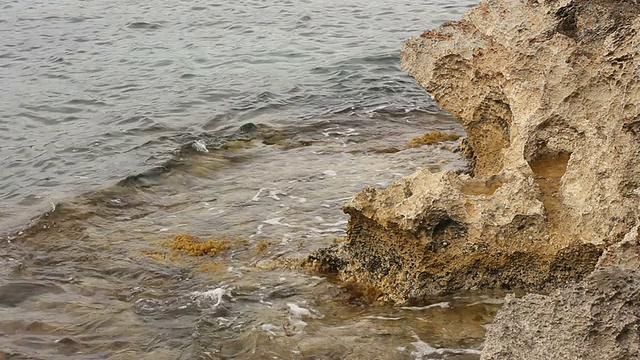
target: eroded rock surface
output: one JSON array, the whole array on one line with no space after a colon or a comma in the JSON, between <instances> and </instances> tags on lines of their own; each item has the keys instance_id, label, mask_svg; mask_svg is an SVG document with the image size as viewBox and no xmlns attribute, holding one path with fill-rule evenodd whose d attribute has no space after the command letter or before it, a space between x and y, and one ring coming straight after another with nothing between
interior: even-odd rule
<instances>
[{"instance_id":1,"label":"eroded rock surface","mask_svg":"<svg viewBox=\"0 0 640 360\"><path fill-rule=\"evenodd\" d=\"M465 128L474 154L471 175L449 171L434 173L424 170L400 180L385 190L366 188L344 206L350 217L347 242L309 258L322 268L340 272L341 278L363 282L384 292L389 300L404 301L437 293L490 286L534 290L550 290L560 284L579 281L593 270L603 248L620 241L637 222L640 178L640 68L640 6L634 1L594 0L498 0L484 2L461 19L407 41L402 52L402 66L444 108L456 116Z\"/></svg>"},{"instance_id":2,"label":"eroded rock surface","mask_svg":"<svg viewBox=\"0 0 640 360\"><path fill-rule=\"evenodd\" d=\"M615 267L595 271L582 282L568 289L555 292L549 296L530 294L521 299L507 297L504 307L497 315L487 334L482 360L502 360L507 359L538 360L561 359L565 360L610 359L640 359L640 272L628 272Z\"/></svg>"},{"instance_id":3,"label":"eroded rock surface","mask_svg":"<svg viewBox=\"0 0 640 360\"><path fill-rule=\"evenodd\" d=\"M505 304L494 320L487 333L482 360L501 360L505 359L542 360L554 359L581 360L593 359L614 360L640 359L640 272L637 265L640 257L640 244L636 227L624 240L606 251L594 272L579 283L567 289L555 291L548 296L531 294L519 299L512 296L507 297Z\"/></svg>"}]
</instances>

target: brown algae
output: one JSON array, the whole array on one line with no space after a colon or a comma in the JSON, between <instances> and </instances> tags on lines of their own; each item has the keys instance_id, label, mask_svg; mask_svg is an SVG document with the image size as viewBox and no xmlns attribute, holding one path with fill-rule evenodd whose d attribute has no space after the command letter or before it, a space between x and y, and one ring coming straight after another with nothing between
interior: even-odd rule
<instances>
[{"instance_id":1,"label":"brown algae","mask_svg":"<svg viewBox=\"0 0 640 360\"><path fill-rule=\"evenodd\" d=\"M231 247L230 241L226 239L218 239L202 240L195 236L187 234L178 234L171 240L163 242L162 245L167 247L181 254L191 256L215 256L225 251Z\"/></svg>"},{"instance_id":2,"label":"brown algae","mask_svg":"<svg viewBox=\"0 0 640 360\"><path fill-rule=\"evenodd\" d=\"M446 141L454 141L459 139L460 137L459 135L445 132L435 131L436 132L431 132L415 137L410 140L409 146L413 148L420 147L426 145L431 145Z\"/></svg>"},{"instance_id":3,"label":"brown algae","mask_svg":"<svg viewBox=\"0 0 640 360\"><path fill-rule=\"evenodd\" d=\"M224 268L222 264L213 262L208 262L210 263L205 263L200 265L200 271L206 273L208 272L212 273L216 273L222 271Z\"/></svg>"},{"instance_id":4,"label":"brown algae","mask_svg":"<svg viewBox=\"0 0 640 360\"><path fill-rule=\"evenodd\" d=\"M256 248L257 252L261 253L265 251L270 244L266 241L265 240L261 240L256 244Z\"/></svg>"}]
</instances>

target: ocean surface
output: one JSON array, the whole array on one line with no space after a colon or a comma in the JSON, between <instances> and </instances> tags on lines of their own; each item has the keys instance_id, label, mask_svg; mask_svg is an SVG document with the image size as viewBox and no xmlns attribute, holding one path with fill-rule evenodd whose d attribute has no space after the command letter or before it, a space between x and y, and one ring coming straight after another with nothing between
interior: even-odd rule
<instances>
[{"instance_id":1,"label":"ocean surface","mask_svg":"<svg viewBox=\"0 0 640 360\"><path fill-rule=\"evenodd\" d=\"M294 266L304 255L345 237L347 217L341 211L342 204L365 185L381 187L422 167L435 170L464 168L465 163L453 150L455 142L414 148L407 145L412 137L434 130L465 134L454 118L442 111L399 66L402 41L457 18L477 1L425 1L277 0L224 2L188 0L114 1L16 1L0 2L0 318L0 358L21 359L148 359L478 359L486 322L490 322L500 302L493 294L460 295L413 306L380 305L351 287ZM176 241L198 239L221 245L216 253L189 252Z\"/></svg>"}]
</instances>

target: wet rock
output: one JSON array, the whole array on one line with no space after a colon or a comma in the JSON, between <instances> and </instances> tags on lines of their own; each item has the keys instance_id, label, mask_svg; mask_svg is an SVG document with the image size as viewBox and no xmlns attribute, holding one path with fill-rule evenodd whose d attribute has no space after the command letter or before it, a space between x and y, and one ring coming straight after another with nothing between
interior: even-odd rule
<instances>
[{"instance_id":1,"label":"wet rock","mask_svg":"<svg viewBox=\"0 0 640 360\"><path fill-rule=\"evenodd\" d=\"M491 0L469 11L459 22L448 23L404 43L402 65L437 102L460 120L468 135L465 153L472 157L471 175L448 171L432 173L424 169L400 180L383 190L367 187L344 206L350 218L345 246L326 251L314 261L330 269L342 264L338 271L343 279L365 282L382 290L390 300L402 301L427 295L489 286L544 291L581 280L593 270L603 249L618 242L637 223L640 180L640 88L639 5L629 1L568 1Z\"/></svg>"},{"instance_id":2,"label":"wet rock","mask_svg":"<svg viewBox=\"0 0 640 360\"><path fill-rule=\"evenodd\" d=\"M267 299L284 299L289 298L298 294L298 289L294 286L280 286L282 287L278 287L273 290L268 292L266 296Z\"/></svg>"},{"instance_id":3,"label":"wet rock","mask_svg":"<svg viewBox=\"0 0 640 360\"><path fill-rule=\"evenodd\" d=\"M59 294L65 291L61 288L52 284L30 283L24 283L11 283L0 286L0 307L13 307L17 306L23 302L35 297L49 293Z\"/></svg>"}]
</instances>

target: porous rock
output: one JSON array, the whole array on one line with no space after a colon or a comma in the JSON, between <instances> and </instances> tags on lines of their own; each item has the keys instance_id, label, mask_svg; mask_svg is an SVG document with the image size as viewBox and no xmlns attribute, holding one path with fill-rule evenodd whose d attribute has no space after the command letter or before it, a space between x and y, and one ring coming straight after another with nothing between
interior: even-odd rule
<instances>
[{"instance_id":1,"label":"porous rock","mask_svg":"<svg viewBox=\"0 0 640 360\"><path fill-rule=\"evenodd\" d=\"M473 148L472 170L468 173L419 171L383 189L367 187L343 207L350 217L346 242L310 256L310 261L322 268L338 272L343 279L360 281L385 293L387 299L402 302L434 294L486 287L520 288L532 291L549 291L563 284L578 282L592 272L604 248L618 242L633 228L637 221L640 178L640 52L640 5L631 0L490 0L469 11L461 19L407 41L402 52L402 66L444 108L458 118L467 132L469 145Z\"/></svg>"},{"instance_id":2,"label":"porous rock","mask_svg":"<svg viewBox=\"0 0 640 360\"><path fill-rule=\"evenodd\" d=\"M640 245L636 226L624 240L606 251L594 272L577 284L566 289L557 290L549 295L530 294L520 298L508 296L503 307L488 330L481 360L505 360L509 359L534 360L564 359L569 360L587 360L591 359L614 360L640 359L640 272L637 264L640 257Z\"/></svg>"},{"instance_id":3,"label":"porous rock","mask_svg":"<svg viewBox=\"0 0 640 360\"><path fill-rule=\"evenodd\" d=\"M555 292L549 296L531 294L519 300L512 296L507 298L503 308L498 314L488 331L481 360L504 360L508 359L535 360L564 359L562 360L614 359L623 360L640 359L640 275L637 271L628 272L615 267L595 271L582 282L573 287Z\"/></svg>"}]
</instances>

